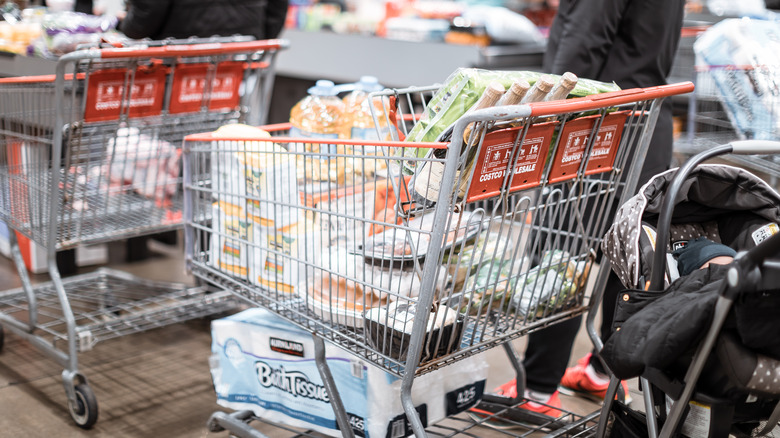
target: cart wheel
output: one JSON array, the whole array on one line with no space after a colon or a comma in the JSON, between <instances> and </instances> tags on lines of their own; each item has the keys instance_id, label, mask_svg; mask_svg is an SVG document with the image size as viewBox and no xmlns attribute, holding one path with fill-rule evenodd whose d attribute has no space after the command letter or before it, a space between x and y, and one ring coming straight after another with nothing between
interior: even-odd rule
<instances>
[{"instance_id":1,"label":"cart wheel","mask_svg":"<svg viewBox=\"0 0 780 438\"><path fill-rule=\"evenodd\" d=\"M76 403L69 402L68 406L71 417L78 426L84 429L90 429L96 422L98 418L98 406L96 398L90 387L86 383L81 383L74 387L76 398Z\"/></svg>"}]
</instances>

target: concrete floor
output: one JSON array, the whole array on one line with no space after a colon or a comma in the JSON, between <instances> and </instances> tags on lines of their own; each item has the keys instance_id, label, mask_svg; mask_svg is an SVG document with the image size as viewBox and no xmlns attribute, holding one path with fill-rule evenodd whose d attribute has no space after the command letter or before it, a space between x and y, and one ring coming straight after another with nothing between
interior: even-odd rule
<instances>
[{"instance_id":1,"label":"concrete floor","mask_svg":"<svg viewBox=\"0 0 780 438\"><path fill-rule=\"evenodd\" d=\"M207 359L210 354L209 320L195 320L99 343L94 349L79 356L81 372L86 376L98 400L100 414L96 426L88 432L79 428L70 419L61 378L62 368L19 337L7 332L0 363L0 436L49 437L202 437L207 438L228 437L228 432L209 432L206 423L210 415L218 409L212 385ZM111 263L114 267L152 279L180 281L191 281L184 271L180 248L152 243L152 258L131 264ZM493 388L510 378L509 364L502 348L488 351L491 370L487 388ZM18 287L19 281L12 263L0 256L0 290ZM563 396L564 409L580 414L592 412L599 406L580 398ZM582 332L572 356L572 362L590 350L590 344ZM254 423L255 427L272 437L290 437L290 433ZM471 430L472 436L507 436L485 428ZM48 281L47 275L34 276L34 281ZM517 341L518 351L522 352L523 339Z\"/></svg>"}]
</instances>

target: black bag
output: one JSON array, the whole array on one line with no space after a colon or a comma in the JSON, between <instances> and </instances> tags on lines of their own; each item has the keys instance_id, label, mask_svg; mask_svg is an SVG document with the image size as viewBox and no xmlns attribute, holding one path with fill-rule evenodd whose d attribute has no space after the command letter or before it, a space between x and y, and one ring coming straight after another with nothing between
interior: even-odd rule
<instances>
[{"instance_id":1,"label":"black bag","mask_svg":"<svg viewBox=\"0 0 780 438\"><path fill-rule=\"evenodd\" d=\"M606 436L610 438L648 438L648 433L645 415L631 409L621 402L617 400L613 402L608 425L607 426Z\"/></svg>"}]
</instances>

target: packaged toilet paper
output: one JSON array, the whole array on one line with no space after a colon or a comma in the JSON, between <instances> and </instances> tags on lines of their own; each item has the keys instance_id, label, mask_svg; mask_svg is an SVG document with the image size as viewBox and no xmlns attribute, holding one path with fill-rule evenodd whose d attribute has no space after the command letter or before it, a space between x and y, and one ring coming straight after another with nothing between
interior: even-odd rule
<instances>
[{"instance_id":1,"label":"packaged toilet paper","mask_svg":"<svg viewBox=\"0 0 780 438\"><path fill-rule=\"evenodd\" d=\"M234 410L249 410L266 420L317 431L334 437L341 436L330 402L330 397L315 365L313 340L310 333L264 309L254 308L212 322L212 355L210 363L218 404ZM400 401L400 379L348 352L326 342L326 359L355 435L360 437L389 438L409 436L412 432ZM487 361L479 354L415 378L412 390L412 397L424 425L432 424L449 415L454 415L475 405L483 395L488 369Z\"/></svg>"}]
</instances>

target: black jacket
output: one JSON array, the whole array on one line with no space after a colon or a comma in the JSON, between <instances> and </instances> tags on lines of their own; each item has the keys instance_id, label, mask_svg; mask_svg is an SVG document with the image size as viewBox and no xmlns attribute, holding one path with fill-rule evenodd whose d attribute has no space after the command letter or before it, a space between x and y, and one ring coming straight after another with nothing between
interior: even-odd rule
<instances>
[{"instance_id":1,"label":"black jacket","mask_svg":"<svg viewBox=\"0 0 780 438\"><path fill-rule=\"evenodd\" d=\"M268 39L277 37L283 28L289 0L129 0L128 5L128 14L120 26L120 30L130 38L138 39L147 37L156 40L168 38L209 37L213 36L250 35L258 39Z\"/></svg>"},{"instance_id":2,"label":"black jacket","mask_svg":"<svg viewBox=\"0 0 780 438\"><path fill-rule=\"evenodd\" d=\"M544 63L544 70L557 75L569 71L579 76L608 82L613 81L623 88L647 87L665 84L672 65L679 41L684 11L685 0L561 0L558 12L551 28ZM643 170L640 183L648 180L650 176L667 169L671 161L673 136L671 106L667 101L660 115Z\"/></svg>"},{"instance_id":3,"label":"black jacket","mask_svg":"<svg viewBox=\"0 0 780 438\"><path fill-rule=\"evenodd\" d=\"M707 268L696 271L673 282L667 290L662 292L627 291L630 297L627 301L619 299L614 322L620 327L606 342L601 352L602 358L618 378L627 379L645 374L648 369L662 370L666 373L681 378L690 357L710 326L719 289L729 269L729 265L712 265ZM735 302L724 329L734 333L740 344L752 352L774 358L780 358L780 320L777 316L780 311L780 291L744 291Z\"/></svg>"}]
</instances>

